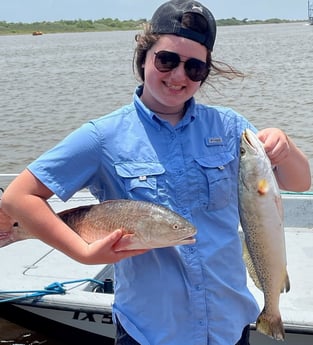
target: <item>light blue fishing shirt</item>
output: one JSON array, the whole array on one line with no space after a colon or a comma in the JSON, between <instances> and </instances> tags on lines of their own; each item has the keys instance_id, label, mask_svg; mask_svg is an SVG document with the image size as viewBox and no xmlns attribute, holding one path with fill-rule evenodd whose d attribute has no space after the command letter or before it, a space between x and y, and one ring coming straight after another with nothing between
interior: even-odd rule
<instances>
[{"instance_id":1,"label":"light blue fishing shirt","mask_svg":"<svg viewBox=\"0 0 313 345\"><path fill-rule=\"evenodd\" d=\"M84 125L71 134L55 147L41 156L27 168L60 198L66 200L79 190L86 187L100 200L123 198L150 201L170 208L186 218L197 227L196 244L152 250L142 255L125 259L115 265L115 302L113 306L114 313L128 333L142 345L232 345L238 341L245 326L256 320L259 310L256 302L246 287L246 272L241 253L241 245L237 230L239 221L237 183L238 177L240 136L245 127L254 128L245 118L230 109L196 104L193 98L189 100L184 118L174 127L157 116L143 105L139 97L142 91L141 86L136 90L133 103Z\"/></svg>"}]
</instances>

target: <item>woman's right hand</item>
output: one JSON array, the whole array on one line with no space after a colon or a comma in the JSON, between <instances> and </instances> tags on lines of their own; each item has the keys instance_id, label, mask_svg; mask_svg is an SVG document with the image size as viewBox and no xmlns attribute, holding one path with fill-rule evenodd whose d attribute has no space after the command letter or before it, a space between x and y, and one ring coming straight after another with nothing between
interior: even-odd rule
<instances>
[{"instance_id":1,"label":"woman's right hand","mask_svg":"<svg viewBox=\"0 0 313 345\"><path fill-rule=\"evenodd\" d=\"M93 264L114 263L119 261L128 257L139 255L148 251L144 249L142 250L121 250L118 246L119 241L123 238L123 234L122 230L118 229L113 232L107 236L103 239L88 244L87 250L84 257L82 258L82 262L89 264Z\"/></svg>"}]
</instances>

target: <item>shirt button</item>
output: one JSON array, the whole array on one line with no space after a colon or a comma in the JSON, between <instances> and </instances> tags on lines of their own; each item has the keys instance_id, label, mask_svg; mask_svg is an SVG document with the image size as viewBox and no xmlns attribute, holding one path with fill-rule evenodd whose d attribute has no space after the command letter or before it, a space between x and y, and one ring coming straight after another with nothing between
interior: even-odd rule
<instances>
[{"instance_id":1,"label":"shirt button","mask_svg":"<svg viewBox=\"0 0 313 345\"><path fill-rule=\"evenodd\" d=\"M190 247L189 249L189 253L192 254L194 254L195 250L195 248L194 247Z\"/></svg>"},{"instance_id":2,"label":"shirt button","mask_svg":"<svg viewBox=\"0 0 313 345\"><path fill-rule=\"evenodd\" d=\"M203 320L200 320L199 323L200 326L203 326L204 324Z\"/></svg>"}]
</instances>

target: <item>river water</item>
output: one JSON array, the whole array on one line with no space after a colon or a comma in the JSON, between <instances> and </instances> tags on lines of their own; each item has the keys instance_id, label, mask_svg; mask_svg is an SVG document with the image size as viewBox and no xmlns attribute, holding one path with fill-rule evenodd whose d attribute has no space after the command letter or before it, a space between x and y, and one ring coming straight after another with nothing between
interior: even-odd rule
<instances>
[{"instance_id":1,"label":"river water","mask_svg":"<svg viewBox=\"0 0 313 345\"><path fill-rule=\"evenodd\" d=\"M1 165L0 174L17 173L41 153L52 146L73 130L88 120L105 114L131 101L134 88L138 83L132 73L132 59L135 32L120 32L50 34L39 36L26 35L16 36L0 36L0 119ZM246 116L257 128L278 127L284 130L308 156L313 172L313 81L313 27L302 23L288 23L230 27L219 27L214 58L231 64L246 74L245 80L212 80L213 87L203 87L197 96L199 101L209 104L229 106ZM0 343L21 344L37 344L41 343L61 345L60 341L56 342L46 336L0 318Z\"/></svg>"}]
</instances>

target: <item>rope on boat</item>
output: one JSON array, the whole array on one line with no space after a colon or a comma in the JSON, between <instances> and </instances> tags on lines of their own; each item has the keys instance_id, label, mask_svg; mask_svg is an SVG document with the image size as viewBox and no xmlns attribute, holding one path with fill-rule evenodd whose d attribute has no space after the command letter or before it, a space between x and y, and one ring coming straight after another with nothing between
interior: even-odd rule
<instances>
[{"instance_id":1,"label":"rope on boat","mask_svg":"<svg viewBox=\"0 0 313 345\"><path fill-rule=\"evenodd\" d=\"M4 291L0 291L0 294L3 295L22 294L21 296L17 296L4 299L0 299L0 303L4 303L17 301L27 299L33 299L41 297L46 295L61 294L65 294L67 291L64 286L69 284L86 283L86 282L93 283L102 288L104 288L105 282L94 279L85 278L87 279L74 280L62 282L54 282L40 290L20 290Z\"/></svg>"}]
</instances>

